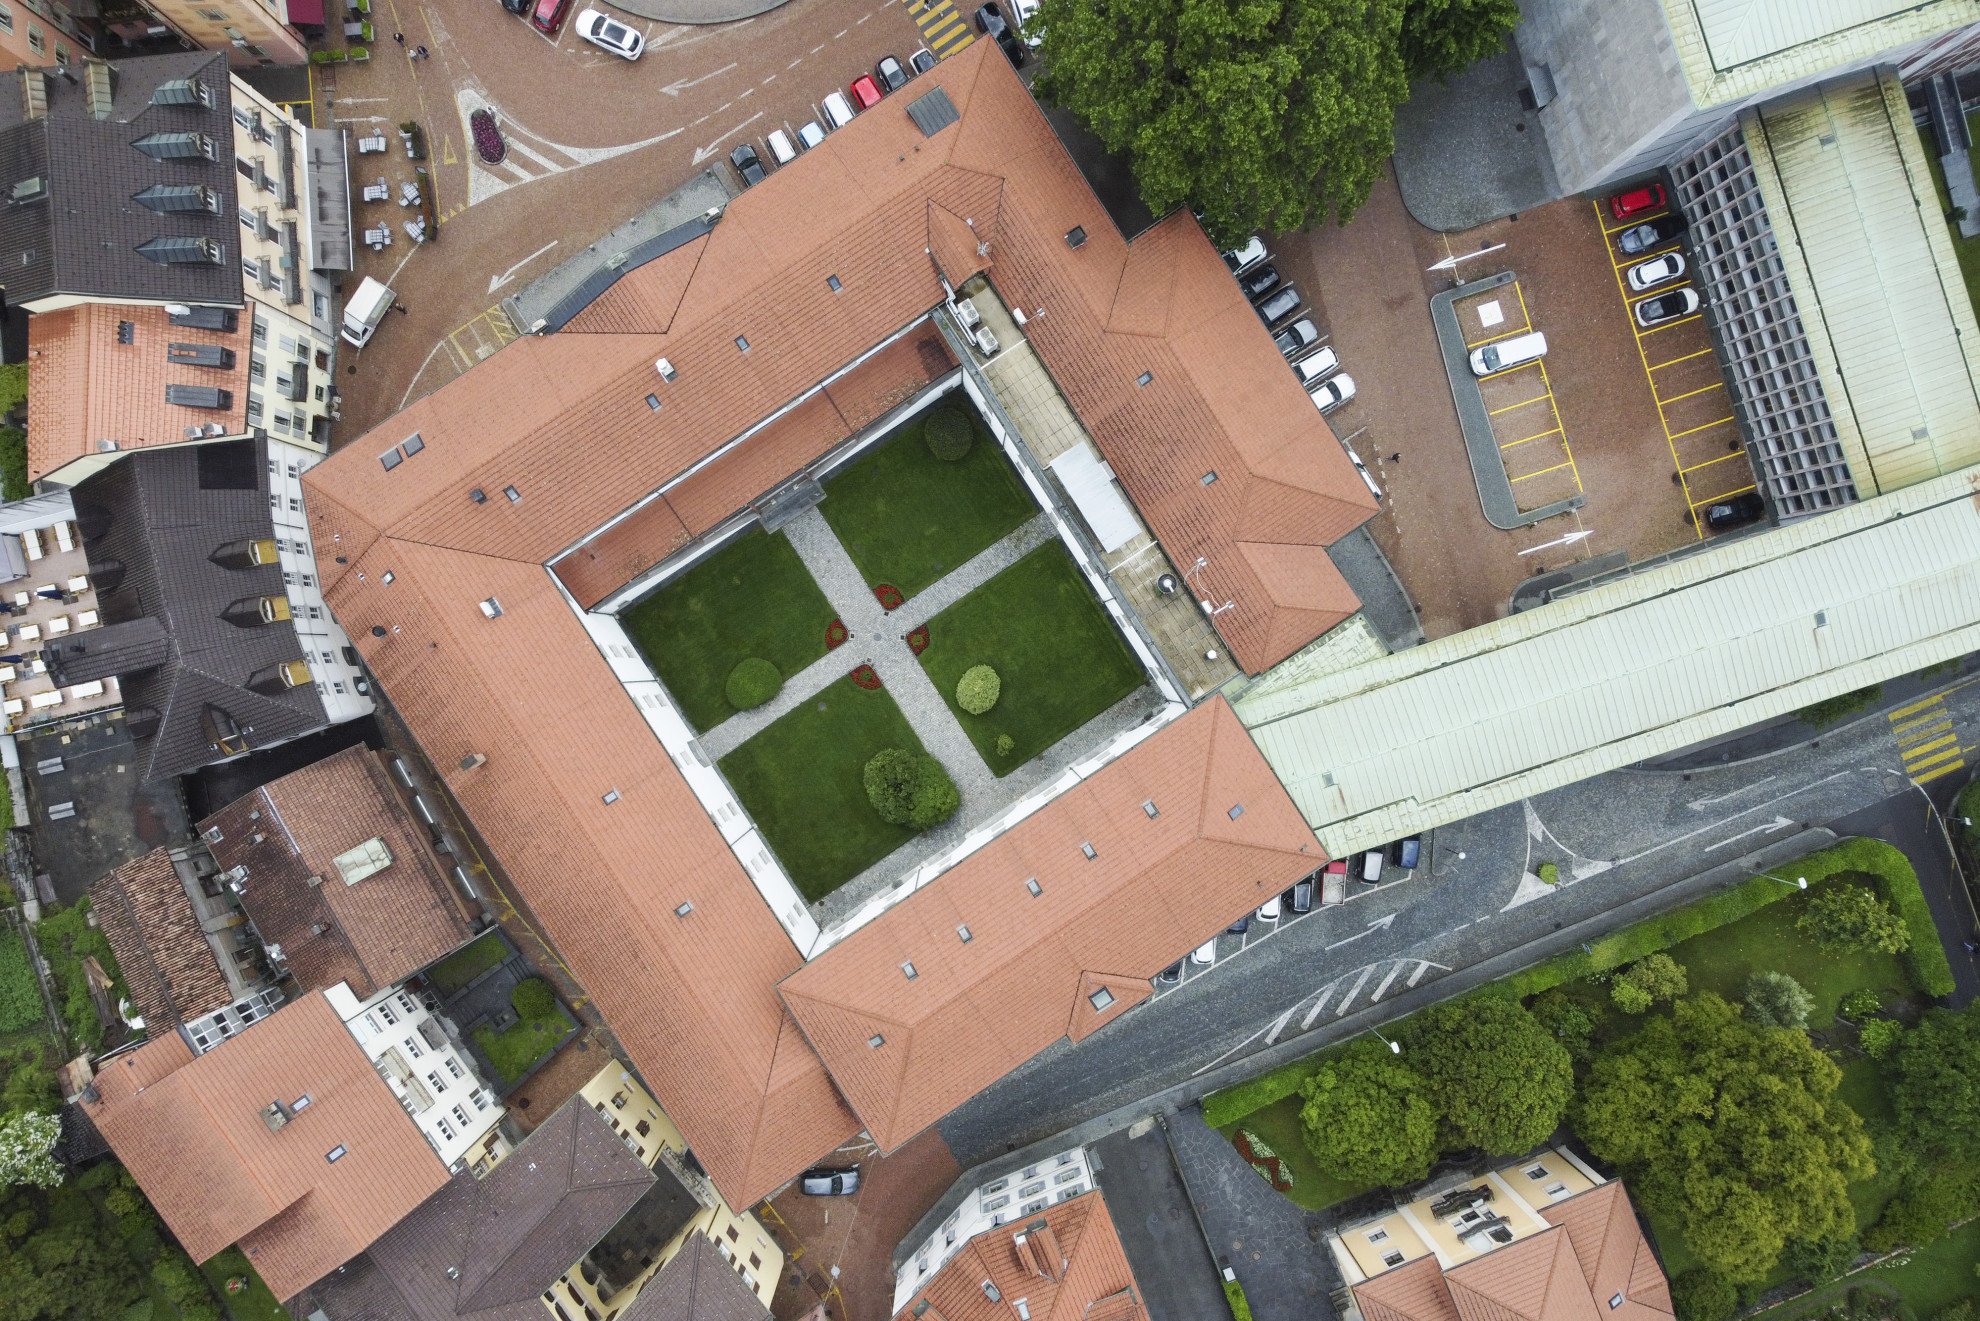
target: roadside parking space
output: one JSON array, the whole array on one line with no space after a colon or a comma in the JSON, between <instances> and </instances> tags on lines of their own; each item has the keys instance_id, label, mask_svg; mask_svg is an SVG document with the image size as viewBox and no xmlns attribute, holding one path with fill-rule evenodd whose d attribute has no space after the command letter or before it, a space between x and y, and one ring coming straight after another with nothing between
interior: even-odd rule
<instances>
[{"instance_id":1,"label":"roadside parking space","mask_svg":"<svg viewBox=\"0 0 1980 1321\"><path fill-rule=\"evenodd\" d=\"M1523 511L1538 509L1578 493L1583 489L1544 357L1485 376L1476 382L1518 507ZM1459 300L1452 306L1468 351L1513 340L1537 329L1521 283L1518 279L1476 297Z\"/></svg>"}]
</instances>

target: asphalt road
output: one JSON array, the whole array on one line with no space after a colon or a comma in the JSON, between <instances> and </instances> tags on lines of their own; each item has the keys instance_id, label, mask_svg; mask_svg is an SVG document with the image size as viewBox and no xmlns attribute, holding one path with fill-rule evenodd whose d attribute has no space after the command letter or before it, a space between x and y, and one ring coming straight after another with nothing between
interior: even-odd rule
<instances>
[{"instance_id":1,"label":"asphalt road","mask_svg":"<svg viewBox=\"0 0 1980 1321\"><path fill-rule=\"evenodd\" d=\"M1598 926L1620 904L1653 904L1688 879L1815 827L1889 837L1916 861L1948 942L1964 999L1980 989L1980 963L1958 943L1976 924L1920 790L1905 774L1906 754L1894 732L1919 719L1916 697L1890 714L1875 712L1826 733L1817 742L1706 770L1622 770L1445 827L1429 843L1425 868L1403 884L1387 884L1264 935L1077 1046L1062 1041L951 1114L939 1129L965 1168L1302 1036L1315 1048L1382 1017L1382 1005L1418 987L1433 995L1438 982L1581 923ZM1940 685L1935 709L1970 760L1980 748L1980 676ZM1558 864L1563 884L1552 890L1524 877L1545 860ZM1960 772L1930 782L1943 805L1967 776Z\"/></svg>"}]
</instances>

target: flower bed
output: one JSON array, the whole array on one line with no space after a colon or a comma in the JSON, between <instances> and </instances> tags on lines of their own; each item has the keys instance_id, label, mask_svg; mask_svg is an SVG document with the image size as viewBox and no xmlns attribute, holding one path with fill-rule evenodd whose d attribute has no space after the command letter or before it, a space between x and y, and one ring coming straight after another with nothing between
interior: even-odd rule
<instances>
[{"instance_id":1,"label":"flower bed","mask_svg":"<svg viewBox=\"0 0 1980 1321\"><path fill-rule=\"evenodd\" d=\"M914 629L905 637L913 655L919 656L930 645L930 632L927 625L923 625Z\"/></svg>"},{"instance_id":2,"label":"flower bed","mask_svg":"<svg viewBox=\"0 0 1980 1321\"><path fill-rule=\"evenodd\" d=\"M842 645L847 639L849 635L847 630L841 619L834 617L827 626L826 633L826 647L828 651Z\"/></svg>"},{"instance_id":3,"label":"flower bed","mask_svg":"<svg viewBox=\"0 0 1980 1321\"><path fill-rule=\"evenodd\" d=\"M859 688L870 691L876 691L882 688L881 679L871 665L862 664L849 672L852 682Z\"/></svg>"},{"instance_id":4,"label":"flower bed","mask_svg":"<svg viewBox=\"0 0 1980 1321\"><path fill-rule=\"evenodd\" d=\"M478 155L486 163L493 164L502 163L506 154L506 147L492 110L481 108L470 113L470 126Z\"/></svg>"},{"instance_id":5,"label":"flower bed","mask_svg":"<svg viewBox=\"0 0 1980 1321\"><path fill-rule=\"evenodd\" d=\"M874 594L884 610L891 611L904 603L905 598L902 592L892 584L883 582L873 588Z\"/></svg>"},{"instance_id":6,"label":"flower bed","mask_svg":"<svg viewBox=\"0 0 1980 1321\"><path fill-rule=\"evenodd\" d=\"M1232 1138L1233 1145L1243 1159L1257 1170L1280 1193L1290 1193L1295 1186L1291 1167L1273 1149L1254 1133L1246 1129L1240 1129Z\"/></svg>"}]
</instances>

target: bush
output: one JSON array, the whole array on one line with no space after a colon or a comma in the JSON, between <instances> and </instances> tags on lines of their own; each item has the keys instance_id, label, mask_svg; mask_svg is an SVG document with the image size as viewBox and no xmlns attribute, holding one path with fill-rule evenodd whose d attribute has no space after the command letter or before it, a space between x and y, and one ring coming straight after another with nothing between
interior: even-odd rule
<instances>
[{"instance_id":1,"label":"bush","mask_svg":"<svg viewBox=\"0 0 1980 1321\"><path fill-rule=\"evenodd\" d=\"M1813 1240L1791 1239L1783 1252L1782 1264L1791 1277L1800 1279L1813 1286L1838 1279L1848 1271L1862 1251L1859 1240L1852 1234Z\"/></svg>"},{"instance_id":2,"label":"bush","mask_svg":"<svg viewBox=\"0 0 1980 1321\"><path fill-rule=\"evenodd\" d=\"M967 669L959 679L956 691L956 702L965 712L975 715L985 714L995 706L1001 694L1001 680L994 668L986 664L978 664Z\"/></svg>"},{"instance_id":3,"label":"bush","mask_svg":"<svg viewBox=\"0 0 1980 1321\"><path fill-rule=\"evenodd\" d=\"M1550 886L1557 886L1559 882L1559 869L1556 863L1549 861L1540 864L1537 870L1538 879Z\"/></svg>"},{"instance_id":4,"label":"bush","mask_svg":"<svg viewBox=\"0 0 1980 1321\"><path fill-rule=\"evenodd\" d=\"M25 431L15 427L0 427L0 499L10 502L25 499L32 493L27 471L27 448Z\"/></svg>"},{"instance_id":5,"label":"bush","mask_svg":"<svg viewBox=\"0 0 1980 1321\"><path fill-rule=\"evenodd\" d=\"M1761 971L1749 975L1743 991L1743 1001L1748 1017L1761 1026L1782 1028L1805 1029L1814 1007L1813 997L1792 976L1776 971Z\"/></svg>"},{"instance_id":6,"label":"bush","mask_svg":"<svg viewBox=\"0 0 1980 1321\"><path fill-rule=\"evenodd\" d=\"M1866 988L1859 988L1846 993L1839 1002L1837 1013L1839 1017L1860 1023L1878 1013L1881 1008L1881 997L1877 991Z\"/></svg>"},{"instance_id":7,"label":"bush","mask_svg":"<svg viewBox=\"0 0 1980 1321\"><path fill-rule=\"evenodd\" d=\"M1874 706L1880 700L1882 693L1881 685L1873 685L1808 705L1796 713L1800 720L1818 729L1827 727Z\"/></svg>"},{"instance_id":8,"label":"bush","mask_svg":"<svg viewBox=\"0 0 1980 1321\"><path fill-rule=\"evenodd\" d=\"M1895 1020L1884 1018L1874 1018L1863 1022L1859 1029L1860 1044L1865 1053L1879 1061L1887 1060L1896 1049L1904 1034L1903 1026Z\"/></svg>"},{"instance_id":9,"label":"bush","mask_svg":"<svg viewBox=\"0 0 1980 1321\"><path fill-rule=\"evenodd\" d=\"M951 817L961 804L959 792L941 764L933 757L900 748L885 749L870 759L863 771L864 788L870 804L883 820L918 830L927 829Z\"/></svg>"},{"instance_id":10,"label":"bush","mask_svg":"<svg viewBox=\"0 0 1980 1321\"><path fill-rule=\"evenodd\" d=\"M926 830L947 820L960 808L959 791L941 763L931 756L923 756L918 763L913 804L908 825L917 830Z\"/></svg>"},{"instance_id":11,"label":"bush","mask_svg":"<svg viewBox=\"0 0 1980 1321\"><path fill-rule=\"evenodd\" d=\"M925 441L930 451L937 459L949 462L959 461L968 455L975 441L975 430L968 416L958 407L951 405L936 408L929 413L924 423L923 432Z\"/></svg>"},{"instance_id":12,"label":"bush","mask_svg":"<svg viewBox=\"0 0 1980 1321\"><path fill-rule=\"evenodd\" d=\"M1879 1221L1863 1234L1863 1246L1874 1252L1888 1252L1900 1247L1923 1248L1943 1237L1953 1223L1969 1218L1980 1205L1972 1173L1958 1175L1934 1170L1906 1183L1887 1205Z\"/></svg>"},{"instance_id":13,"label":"bush","mask_svg":"<svg viewBox=\"0 0 1980 1321\"><path fill-rule=\"evenodd\" d=\"M1529 1010L1548 1032L1567 1049L1571 1058L1578 1064L1585 1064L1591 1057L1591 1049L1595 1028L1595 1019L1590 1010L1560 989L1546 991L1529 1004Z\"/></svg>"},{"instance_id":14,"label":"bush","mask_svg":"<svg viewBox=\"0 0 1980 1321\"><path fill-rule=\"evenodd\" d=\"M1241 1285L1234 1280L1225 1279L1222 1283L1229 1307L1234 1321L1253 1321L1253 1315Z\"/></svg>"},{"instance_id":15,"label":"bush","mask_svg":"<svg viewBox=\"0 0 1980 1321\"><path fill-rule=\"evenodd\" d=\"M1615 975L1611 983L1611 998L1619 1010L1631 1014L1644 1013L1655 1003L1672 1000L1686 992L1689 983L1685 969L1666 953L1655 953L1647 956Z\"/></svg>"},{"instance_id":16,"label":"bush","mask_svg":"<svg viewBox=\"0 0 1980 1321\"><path fill-rule=\"evenodd\" d=\"M732 706L739 711L751 710L761 706L773 699L781 689L781 675L774 663L759 657L748 657L737 664L731 671L725 683L725 695Z\"/></svg>"},{"instance_id":17,"label":"bush","mask_svg":"<svg viewBox=\"0 0 1980 1321\"><path fill-rule=\"evenodd\" d=\"M1944 944L1939 935L1915 871L1900 853L1892 865L1875 873L1875 880L1880 894L1902 920L1910 936L1903 955L1908 970L1920 989L1933 998L1943 998L1954 993L1955 983Z\"/></svg>"},{"instance_id":18,"label":"bush","mask_svg":"<svg viewBox=\"0 0 1980 1321\"><path fill-rule=\"evenodd\" d=\"M510 993L511 1004L520 1018L526 1020L538 1020L554 1015L557 1003L555 993L547 981L539 977L532 977L519 982Z\"/></svg>"},{"instance_id":19,"label":"bush","mask_svg":"<svg viewBox=\"0 0 1980 1321\"><path fill-rule=\"evenodd\" d=\"M1677 1277L1671 1284L1672 1298L1679 1321L1726 1321L1733 1316L1739 1305L1737 1289L1726 1277L1705 1267L1693 1267Z\"/></svg>"},{"instance_id":20,"label":"bush","mask_svg":"<svg viewBox=\"0 0 1980 1321\"><path fill-rule=\"evenodd\" d=\"M1804 913L1796 920L1797 929L1815 938L1826 951L1837 952L1856 950L1898 954L1910 946L1911 931L1897 913L1864 881L1874 881L1872 877L1850 874L1838 879L1838 884L1810 896Z\"/></svg>"},{"instance_id":21,"label":"bush","mask_svg":"<svg viewBox=\"0 0 1980 1321\"><path fill-rule=\"evenodd\" d=\"M1314 1075L1325 1061L1325 1056L1312 1056L1292 1061L1269 1072L1206 1096L1201 1103L1205 1123L1212 1128L1225 1128L1255 1112L1297 1093L1308 1078Z\"/></svg>"},{"instance_id":22,"label":"bush","mask_svg":"<svg viewBox=\"0 0 1980 1321\"><path fill-rule=\"evenodd\" d=\"M1009 757L1015 749L1015 739L1007 733L997 735L995 742L995 752L1000 757Z\"/></svg>"}]
</instances>

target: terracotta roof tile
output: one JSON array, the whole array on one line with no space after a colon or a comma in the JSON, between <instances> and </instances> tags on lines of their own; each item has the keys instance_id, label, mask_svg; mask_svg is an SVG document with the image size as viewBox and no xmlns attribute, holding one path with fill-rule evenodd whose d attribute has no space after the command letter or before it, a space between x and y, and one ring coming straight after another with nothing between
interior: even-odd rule
<instances>
[{"instance_id":1,"label":"terracotta roof tile","mask_svg":"<svg viewBox=\"0 0 1980 1321\"><path fill-rule=\"evenodd\" d=\"M1222 697L1195 709L1026 818L925 887L816 957L779 986L785 1001L876 1143L890 1151L1010 1070L1067 1035L1069 1020L1116 1015L1148 992L1148 979L1201 940L1207 927L1226 923L1277 894L1324 861L1310 831ZM1098 1010L1085 996L1105 985L1116 1002ZM1026 880L1037 879L1044 893L1031 896ZM968 925L973 939L961 941L957 924Z\"/></svg>"},{"instance_id":2,"label":"terracotta roof tile","mask_svg":"<svg viewBox=\"0 0 1980 1321\"><path fill-rule=\"evenodd\" d=\"M114 869L88 888L93 910L123 971L131 1001L155 1034L223 1007L234 998L165 847L161 847Z\"/></svg>"},{"instance_id":3,"label":"terracotta roof tile","mask_svg":"<svg viewBox=\"0 0 1980 1321\"><path fill-rule=\"evenodd\" d=\"M1668 1283L1644 1234L1622 1181L1610 1181L1560 1202L1539 1208L1543 1218L1567 1231L1591 1295L1606 1308L1607 1300L1621 1292L1626 1303L1612 1312L1621 1321L1653 1321L1658 1315L1669 1316L1674 1311Z\"/></svg>"},{"instance_id":4,"label":"terracotta roof tile","mask_svg":"<svg viewBox=\"0 0 1980 1321\"><path fill-rule=\"evenodd\" d=\"M305 989L323 989L346 981L361 1000L441 959L473 934L424 826L412 816L380 754L359 745L281 777L198 823L222 868L247 868L240 901L264 942L279 947L292 975ZM374 838L384 842L390 864L352 885L345 882L334 860Z\"/></svg>"},{"instance_id":5,"label":"terracotta roof tile","mask_svg":"<svg viewBox=\"0 0 1980 1321\"><path fill-rule=\"evenodd\" d=\"M1446 1271L1445 1280L1462 1321L1599 1321L1600 1316L1582 1278L1568 1235L1558 1230L1549 1230L1514 1242Z\"/></svg>"},{"instance_id":6,"label":"terracotta roof tile","mask_svg":"<svg viewBox=\"0 0 1980 1321\"><path fill-rule=\"evenodd\" d=\"M1436 1257L1425 1255L1354 1286L1353 1293L1366 1321L1461 1321Z\"/></svg>"},{"instance_id":7,"label":"terracotta roof tile","mask_svg":"<svg viewBox=\"0 0 1980 1321\"><path fill-rule=\"evenodd\" d=\"M447 1182L448 1172L323 996L311 993L196 1058L177 1034L162 1037L108 1063L95 1081L99 1099L85 1104L86 1112L174 1234L198 1262L237 1242L277 1297L290 1297L350 1259ZM260 1110L277 1099L291 1105L306 1094L311 1102L277 1130L267 1127ZM333 1163L325 1155L341 1145L346 1152Z\"/></svg>"},{"instance_id":8,"label":"terracotta roof tile","mask_svg":"<svg viewBox=\"0 0 1980 1321\"><path fill-rule=\"evenodd\" d=\"M706 1236L696 1233L642 1289L631 1305L618 1315L618 1321L767 1321L768 1311Z\"/></svg>"},{"instance_id":9,"label":"terracotta roof tile","mask_svg":"<svg viewBox=\"0 0 1980 1321\"><path fill-rule=\"evenodd\" d=\"M897 1313L895 1321L927 1321L938 1314L942 1321L1020 1321L1016 1303L1024 1299L1032 1321L1146 1321L1147 1313L1102 1193L1096 1190L1051 1206L1046 1211L976 1235L915 1294L914 1301ZM987 1280L999 1295L993 1300L983 1287Z\"/></svg>"}]
</instances>

